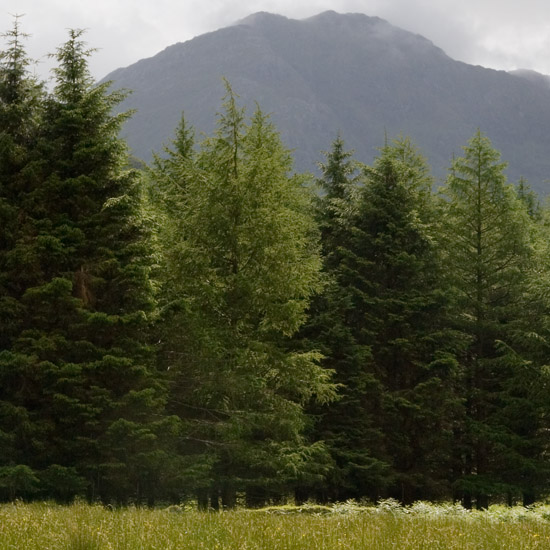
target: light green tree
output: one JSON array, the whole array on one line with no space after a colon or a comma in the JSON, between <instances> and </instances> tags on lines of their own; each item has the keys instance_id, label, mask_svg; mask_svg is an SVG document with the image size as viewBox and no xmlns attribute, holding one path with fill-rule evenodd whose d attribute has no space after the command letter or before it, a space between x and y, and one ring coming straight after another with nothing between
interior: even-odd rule
<instances>
[{"instance_id":1,"label":"light green tree","mask_svg":"<svg viewBox=\"0 0 550 550\"><path fill-rule=\"evenodd\" d=\"M320 262L314 221L311 216L311 195L304 185L306 179L291 174L291 157L268 118L258 109L247 122L229 85L216 133L204 141L195 156L187 150L176 167L173 154L168 160L158 162L151 175L154 184L153 199L165 220L159 236L167 287L164 317L172 327L163 344L163 356L172 374L172 410L182 418L182 452L194 477L193 485L202 497L209 490L213 507L217 505L219 492L225 505L231 505L236 490L246 490L250 504L284 492L302 476L321 472L324 454L322 444L309 444L302 434L308 421L303 407L312 398L325 402L334 396L329 373L319 365L318 353L300 352L290 350L290 339L303 322L311 294L319 289ZM185 130L181 125L175 142L180 142ZM179 178L175 184L167 184L167 178Z\"/></svg>"}]
</instances>

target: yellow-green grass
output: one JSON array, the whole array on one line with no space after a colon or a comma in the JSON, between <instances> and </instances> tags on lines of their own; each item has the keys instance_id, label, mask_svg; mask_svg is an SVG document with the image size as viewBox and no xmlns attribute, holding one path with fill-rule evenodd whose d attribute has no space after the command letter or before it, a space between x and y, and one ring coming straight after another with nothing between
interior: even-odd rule
<instances>
[{"instance_id":1,"label":"yellow-green grass","mask_svg":"<svg viewBox=\"0 0 550 550\"><path fill-rule=\"evenodd\" d=\"M453 506L440 507L421 504L405 509L394 506L363 508L350 504L329 509L318 507L268 509L261 511L240 510L217 513L200 512L173 507L168 509L149 509L127 508L112 511L99 506L76 504L64 507L51 504L17 504L0 505L0 549L43 550L127 550L212 549L313 550L362 549L377 550L396 549L425 550L450 549L478 550L550 549L550 508L541 506L533 509L494 507L487 512L468 512Z\"/></svg>"}]
</instances>

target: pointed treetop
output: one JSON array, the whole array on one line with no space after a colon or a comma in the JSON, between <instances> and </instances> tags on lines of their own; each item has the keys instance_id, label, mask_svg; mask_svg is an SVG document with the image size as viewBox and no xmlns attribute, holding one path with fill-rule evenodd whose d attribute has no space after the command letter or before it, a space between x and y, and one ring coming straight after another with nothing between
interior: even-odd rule
<instances>
[{"instance_id":1,"label":"pointed treetop","mask_svg":"<svg viewBox=\"0 0 550 550\"><path fill-rule=\"evenodd\" d=\"M88 59L97 49L87 48L87 43L81 39L86 30L82 29L69 29L69 39L61 46L57 50L55 54L50 54L58 61L58 67L53 69L56 81L56 86L55 91L59 97L69 102L78 101L81 99L82 91L93 85L94 80L89 70Z\"/></svg>"},{"instance_id":2,"label":"pointed treetop","mask_svg":"<svg viewBox=\"0 0 550 550\"><path fill-rule=\"evenodd\" d=\"M231 173L233 177L238 177L238 169L241 139L244 133L245 121L245 107L237 107L237 100L238 96L233 90L228 80L223 78L226 93L223 98L222 111L217 113L218 119L218 126L213 144L226 150L227 154L226 160L231 166Z\"/></svg>"},{"instance_id":3,"label":"pointed treetop","mask_svg":"<svg viewBox=\"0 0 550 550\"><path fill-rule=\"evenodd\" d=\"M325 151L326 162L320 162L318 165L322 172L322 178L318 180L320 185L326 193L326 198L331 199L335 198L340 199L345 197L349 185L355 183L358 167L358 163L353 160L354 150L345 151L345 143L339 131L330 151Z\"/></svg>"},{"instance_id":4,"label":"pointed treetop","mask_svg":"<svg viewBox=\"0 0 550 550\"><path fill-rule=\"evenodd\" d=\"M12 29L0 35L5 39L8 46L6 50L0 52L0 96L8 103L15 103L23 92L24 84L27 74L28 67L33 63L27 54L22 41L30 36L24 33L20 30L20 21L21 15L14 15L13 25Z\"/></svg>"}]
</instances>

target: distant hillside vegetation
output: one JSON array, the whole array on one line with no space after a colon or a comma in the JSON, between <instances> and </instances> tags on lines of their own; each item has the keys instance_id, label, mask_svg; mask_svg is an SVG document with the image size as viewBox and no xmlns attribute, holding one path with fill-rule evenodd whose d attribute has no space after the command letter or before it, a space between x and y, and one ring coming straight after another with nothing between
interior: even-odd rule
<instances>
[{"instance_id":1,"label":"distant hillside vegetation","mask_svg":"<svg viewBox=\"0 0 550 550\"><path fill-rule=\"evenodd\" d=\"M264 111L270 112L288 147L294 149L297 170L313 170L339 130L360 161L370 162L386 135L393 137L401 133L410 136L426 155L437 176L444 177L453 154L462 155L462 147L478 128L487 134L509 165L508 176L512 182L524 176L533 188L546 195L550 189L550 87L546 77L528 72L509 73L470 65L453 60L427 39L396 27L381 19L360 14L341 14L327 12L304 20L294 20L266 13L257 13L233 25L169 47L155 56L117 70L107 76L117 86L135 91L121 107L138 111L125 127L125 134L136 156L149 160L152 152L171 138L182 111L198 131L211 132L223 90L222 75L229 80L243 103L253 108L256 100Z\"/></svg>"}]
</instances>

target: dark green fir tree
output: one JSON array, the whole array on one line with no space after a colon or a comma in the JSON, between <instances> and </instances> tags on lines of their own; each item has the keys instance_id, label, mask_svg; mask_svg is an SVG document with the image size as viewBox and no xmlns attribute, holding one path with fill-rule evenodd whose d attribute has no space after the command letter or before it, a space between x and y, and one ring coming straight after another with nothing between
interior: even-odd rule
<instances>
[{"instance_id":1,"label":"dark green fir tree","mask_svg":"<svg viewBox=\"0 0 550 550\"><path fill-rule=\"evenodd\" d=\"M383 147L373 165L365 168L365 181L354 217L348 257L344 262L348 272L345 280L353 289L354 312L352 318L357 338L370 345L371 355L362 367L378 383L364 394L365 409L382 435L378 458L388 463L388 477L383 492L407 504L419 499L443 498L449 491L448 473L452 458L451 449L453 426L461 410L455 383L457 362L454 355L462 344L447 327L446 315L449 297L442 283L440 253L436 240L438 219L432 191L433 182L426 162L408 138L400 138Z\"/></svg>"},{"instance_id":2,"label":"dark green fir tree","mask_svg":"<svg viewBox=\"0 0 550 550\"><path fill-rule=\"evenodd\" d=\"M324 166L324 186L328 188L320 218L324 233L325 268L330 281L312 313L309 329L316 332L327 365L336 371L336 381L341 384L340 400L320 414L319 433L329 444L336 466L329 481L328 497L332 499L393 496L405 502L444 495L449 489L446 478L449 461L453 418L459 409L452 382L456 364L449 335L444 329L446 298L438 282L439 260L434 238L436 217L431 192L431 182L425 162L408 140L401 139L384 147L372 167L365 167L359 188L348 178L344 200L338 189L342 184L335 180L334 174L352 173L337 141Z\"/></svg>"},{"instance_id":3,"label":"dark green fir tree","mask_svg":"<svg viewBox=\"0 0 550 550\"><path fill-rule=\"evenodd\" d=\"M309 411L316 421L310 437L325 441L331 455L332 466L323 483L296 487L296 496L299 501L315 498L321 501L339 501L371 495L372 488L383 486L388 468L386 463L373 456L373 450L379 444L381 435L364 408L364 396L367 388L377 387L377 382L362 368L370 356L370 347L355 334L351 319L354 308L352 287L345 283L352 223L361 182L360 165L354 160L352 151L346 151L344 140L339 135L325 154L326 161L320 164L321 176L318 183L322 193L317 202L316 214L321 236L324 284L323 290L314 297L308 312L308 321L298 335L298 344L319 349L324 356L323 364L335 372L335 381L339 386L339 396L336 402L323 406L312 406Z\"/></svg>"},{"instance_id":4,"label":"dark green fir tree","mask_svg":"<svg viewBox=\"0 0 550 550\"><path fill-rule=\"evenodd\" d=\"M32 441L42 436L40 426L30 418L30 412L24 405L25 381L21 376L25 364L13 355L11 351L23 327L24 307L21 302L28 274L19 272L13 258L13 251L27 223L22 209L26 194L35 187L37 182L34 152L36 148L44 98L44 88L30 73L31 60L27 56L24 46L26 36L21 32L20 21L16 16L12 29L4 35L6 42L6 49L0 53L0 295L0 443L2 450L0 457L0 486L5 487L4 498L31 497L37 489L38 480L32 469L26 465L27 456L33 451Z\"/></svg>"},{"instance_id":5,"label":"dark green fir tree","mask_svg":"<svg viewBox=\"0 0 550 550\"><path fill-rule=\"evenodd\" d=\"M67 42L56 51L55 90L43 103L43 114L33 154L33 184L19 190L17 210L19 224L7 250L3 276L12 282L11 294L18 321L0 359L0 369L8 384L1 384L7 400L25 417L29 435L10 434L20 439L14 462L24 464L42 476L42 486L55 489L50 495L64 500L85 490L89 497L123 501L131 497L139 500L150 495L158 483L158 449L154 442L162 428L151 421L163 407L162 390L153 376L151 351L147 345L147 315L153 305L151 287L148 278L150 254L141 215L140 179L127 166L126 146L117 136L126 115L112 115L112 109L124 96L117 92L109 92L107 84L95 86L88 70L88 54L80 31L71 31ZM28 177L29 169L20 169L20 177Z\"/></svg>"}]
</instances>

